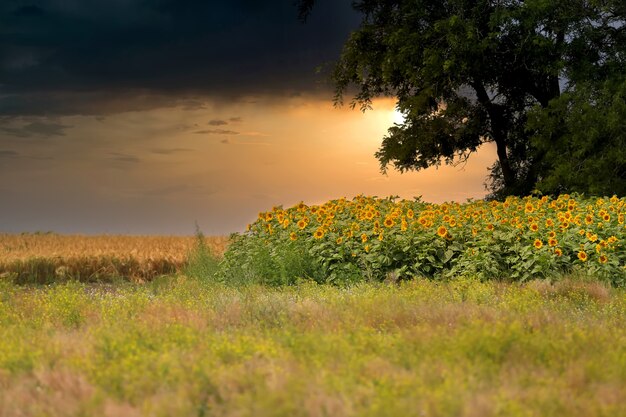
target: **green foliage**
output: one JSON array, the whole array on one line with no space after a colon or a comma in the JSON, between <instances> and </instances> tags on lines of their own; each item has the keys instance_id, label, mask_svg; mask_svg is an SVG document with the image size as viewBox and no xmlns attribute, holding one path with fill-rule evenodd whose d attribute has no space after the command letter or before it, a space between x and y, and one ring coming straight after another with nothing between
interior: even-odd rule
<instances>
[{"instance_id":1,"label":"green foliage","mask_svg":"<svg viewBox=\"0 0 626 417\"><path fill-rule=\"evenodd\" d=\"M606 84L622 80L626 61L626 9L623 0L586 1L576 0L561 2L543 0L518 1L358 0L352 4L363 16L360 27L352 33L332 74L336 90L335 102L340 104L352 85L358 89L350 104L366 110L376 96L396 96L398 109L405 115L405 122L390 128L376 155L385 171L390 164L400 171L425 168L443 163L454 164L465 159L485 142L496 143L498 160L491 169L490 186L494 197L530 194L538 180L544 190L596 194L619 192L617 187L602 187L585 172L593 166L607 167L615 160L611 152L622 152L623 137L618 134L620 127L616 120L626 120L626 110L614 98L615 90L605 91ZM624 183L623 169L603 171L609 182ZM573 156L573 163L585 165L580 169L560 164L560 151ZM299 0L301 18L311 12L314 0ZM567 171L575 168L576 181L566 182ZM540 122L527 120L531 111L540 114ZM584 155L576 155L572 148L584 148ZM597 102L607 99L607 104Z\"/></svg>"},{"instance_id":2,"label":"green foliage","mask_svg":"<svg viewBox=\"0 0 626 417\"><path fill-rule=\"evenodd\" d=\"M535 147L543 156L543 169L536 188L546 193L557 194L566 190L603 195L613 194L626 195L626 76L620 81L603 83L601 89L593 88L589 85L581 86L575 91L567 92L557 99L553 100L546 109L535 108L529 117L528 129L535 134L532 139Z\"/></svg>"},{"instance_id":3,"label":"green foliage","mask_svg":"<svg viewBox=\"0 0 626 417\"><path fill-rule=\"evenodd\" d=\"M204 236L198 226L196 226L196 243L193 249L189 254L187 259L187 263L183 269L183 273L188 276L207 282L215 281L218 268L219 260L207 244Z\"/></svg>"}]
</instances>

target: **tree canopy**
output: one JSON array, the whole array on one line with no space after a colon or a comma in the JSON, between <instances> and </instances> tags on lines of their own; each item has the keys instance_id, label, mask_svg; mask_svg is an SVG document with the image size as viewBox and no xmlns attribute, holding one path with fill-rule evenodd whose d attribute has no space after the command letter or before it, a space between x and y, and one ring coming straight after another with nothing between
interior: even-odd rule
<instances>
[{"instance_id":1,"label":"tree canopy","mask_svg":"<svg viewBox=\"0 0 626 417\"><path fill-rule=\"evenodd\" d=\"M491 169L489 185L493 197L511 194L526 194L537 188L546 193L577 191L598 194L626 194L626 5L623 0L525 0L358 0L351 3L362 16L361 25L349 37L331 75L336 89L335 102L341 104L346 94L353 95L350 104L363 110L370 108L373 98L380 96L396 96L398 110L404 114L405 121L390 128L376 155L384 172L390 165L401 171L422 169L443 163L454 164L467 158L484 143L494 142L498 159ZM299 0L300 18L314 11L314 0Z\"/></svg>"}]
</instances>

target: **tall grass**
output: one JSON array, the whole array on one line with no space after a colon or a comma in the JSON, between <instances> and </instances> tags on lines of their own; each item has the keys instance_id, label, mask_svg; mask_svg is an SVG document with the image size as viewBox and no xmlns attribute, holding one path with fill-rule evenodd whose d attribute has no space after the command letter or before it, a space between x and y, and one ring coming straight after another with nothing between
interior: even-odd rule
<instances>
[{"instance_id":1,"label":"tall grass","mask_svg":"<svg viewBox=\"0 0 626 417\"><path fill-rule=\"evenodd\" d=\"M210 246L208 246L204 235L196 224L195 244L188 254L186 263L183 269L183 273L188 276L192 277L204 282L213 282L217 281L217 274L219 267L219 259Z\"/></svg>"},{"instance_id":2,"label":"tall grass","mask_svg":"<svg viewBox=\"0 0 626 417\"><path fill-rule=\"evenodd\" d=\"M523 285L461 279L447 284L421 280L392 285L374 283L337 287L306 282L291 286L226 286L183 276L159 278L147 284L88 285L75 282L44 287L16 286L0 280L0 417L59 416L334 416L481 416L626 417L626 327L626 292L603 284L566 278L552 285L542 280Z\"/></svg>"}]
</instances>

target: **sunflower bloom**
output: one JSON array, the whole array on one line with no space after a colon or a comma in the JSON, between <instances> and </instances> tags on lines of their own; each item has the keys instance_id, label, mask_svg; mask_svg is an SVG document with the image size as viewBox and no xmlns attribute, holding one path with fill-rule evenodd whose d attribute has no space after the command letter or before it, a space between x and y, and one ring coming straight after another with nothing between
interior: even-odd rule
<instances>
[{"instance_id":1,"label":"sunflower bloom","mask_svg":"<svg viewBox=\"0 0 626 417\"><path fill-rule=\"evenodd\" d=\"M297 240L297 234L295 232L291 232L290 235L290 240L294 241Z\"/></svg>"},{"instance_id":2,"label":"sunflower bloom","mask_svg":"<svg viewBox=\"0 0 626 417\"><path fill-rule=\"evenodd\" d=\"M586 262L588 260L588 256L585 251L581 251L583 250L579 251L577 255L578 259L582 261L582 262Z\"/></svg>"},{"instance_id":3,"label":"sunflower bloom","mask_svg":"<svg viewBox=\"0 0 626 417\"><path fill-rule=\"evenodd\" d=\"M563 255L562 249L558 248L555 248L554 251L555 255L559 256L559 257Z\"/></svg>"},{"instance_id":4,"label":"sunflower bloom","mask_svg":"<svg viewBox=\"0 0 626 417\"><path fill-rule=\"evenodd\" d=\"M387 217L383 223L385 227L389 228L394 226L395 224L394 220L392 218L388 217Z\"/></svg>"},{"instance_id":5,"label":"sunflower bloom","mask_svg":"<svg viewBox=\"0 0 626 417\"><path fill-rule=\"evenodd\" d=\"M320 228L318 228L314 233L314 238L316 239L320 239L324 237L324 230Z\"/></svg>"},{"instance_id":6,"label":"sunflower bloom","mask_svg":"<svg viewBox=\"0 0 626 417\"><path fill-rule=\"evenodd\" d=\"M558 243L557 239L555 238L550 238L548 241L548 245L551 247L555 247Z\"/></svg>"},{"instance_id":7,"label":"sunflower bloom","mask_svg":"<svg viewBox=\"0 0 626 417\"><path fill-rule=\"evenodd\" d=\"M297 224L298 228L300 229L304 229L307 225L306 221L302 220L299 220Z\"/></svg>"},{"instance_id":8,"label":"sunflower bloom","mask_svg":"<svg viewBox=\"0 0 626 417\"><path fill-rule=\"evenodd\" d=\"M608 257L604 254L599 257L599 262L603 264L607 262L608 261Z\"/></svg>"},{"instance_id":9,"label":"sunflower bloom","mask_svg":"<svg viewBox=\"0 0 626 417\"><path fill-rule=\"evenodd\" d=\"M543 246L543 242L539 239L535 239L533 246L537 249L541 249Z\"/></svg>"},{"instance_id":10,"label":"sunflower bloom","mask_svg":"<svg viewBox=\"0 0 626 417\"><path fill-rule=\"evenodd\" d=\"M445 226L440 226L437 230L437 235L441 236L439 237L443 237L447 236L448 232Z\"/></svg>"}]
</instances>

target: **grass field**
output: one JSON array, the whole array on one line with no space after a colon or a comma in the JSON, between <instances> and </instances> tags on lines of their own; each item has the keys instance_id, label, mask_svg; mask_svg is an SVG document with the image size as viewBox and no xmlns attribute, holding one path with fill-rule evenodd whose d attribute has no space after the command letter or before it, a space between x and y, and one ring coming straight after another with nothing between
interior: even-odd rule
<instances>
[{"instance_id":1,"label":"grass field","mask_svg":"<svg viewBox=\"0 0 626 417\"><path fill-rule=\"evenodd\" d=\"M309 283L279 288L260 286L228 287L174 275L145 283L88 284L73 282L44 286L19 286L4 280L0 285L0 416L501 416L626 416L626 291L572 278L551 284L538 280L523 285L462 280L446 283L418 280L398 285L364 283L343 288Z\"/></svg>"}]
</instances>

